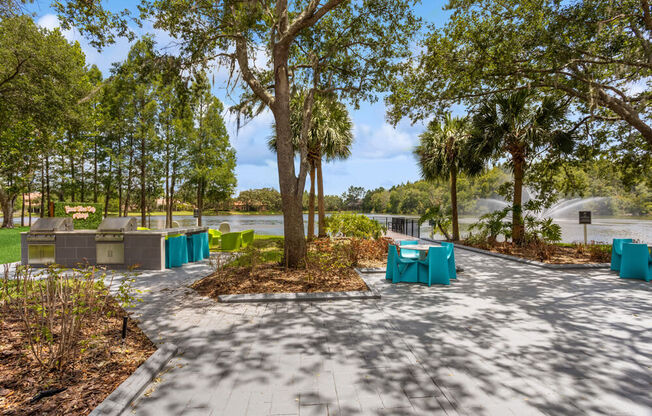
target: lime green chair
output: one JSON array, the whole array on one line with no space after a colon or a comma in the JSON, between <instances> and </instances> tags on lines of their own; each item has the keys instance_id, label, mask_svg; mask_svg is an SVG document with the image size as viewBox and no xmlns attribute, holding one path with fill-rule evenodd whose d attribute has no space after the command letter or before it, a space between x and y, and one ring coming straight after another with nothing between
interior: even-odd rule
<instances>
[{"instance_id":1,"label":"lime green chair","mask_svg":"<svg viewBox=\"0 0 652 416\"><path fill-rule=\"evenodd\" d=\"M208 230L209 248L212 250L219 250L220 248L220 241L222 234L223 233L218 230L210 229Z\"/></svg>"},{"instance_id":2,"label":"lime green chair","mask_svg":"<svg viewBox=\"0 0 652 416\"><path fill-rule=\"evenodd\" d=\"M137 227L137 230L140 231L150 230L150 228L144 227Z\"/></svg>"},{"instance_id":3,"label":"lime green chair","mask_svg":"<svg viewBox=\"0 0 652 416\"><path fill-rule=\"evenodd\" d=\"M230 233L226 233L222 234L221 238L220 251L235 251L241 248L242 244L242 232L232 232Z\"/></svg>"},{"instance_id":4,"label":"lime green chair","mask_svg":"<svg viewBox=\"0 0 652 416\"><path fill-rule=\"evenodd\" d=\"M246 230L241 232L242 236L242 247L245 248L252 244L254 240L254 230Z\"/></svg>"}]
</instances>

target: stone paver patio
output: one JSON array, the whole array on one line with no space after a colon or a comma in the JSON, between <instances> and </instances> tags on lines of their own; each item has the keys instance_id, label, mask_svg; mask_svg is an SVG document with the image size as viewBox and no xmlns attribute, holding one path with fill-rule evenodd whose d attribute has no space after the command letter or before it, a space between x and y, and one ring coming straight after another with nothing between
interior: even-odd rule
<instances>
[{"instance_id":1,"label":"stone paver patio","mask_svg":"<svg viewBox=\"0 0 652 416\"><path fill-rule=\"evenodd\" d=\"M170 271L145 273L138 278L138 288L146 291L134 312L142 328L154 342L170 341L179 345L179 353L136 402L130 413L140 415L475 415L652 415L652 283L621 279L606 270L578 271L553 271L456 249L457 263L466 269L450 287L387 284L382 273L370 276L383 299L310 303L220 304L198 295L186 285L209 272L208 264L196 264Z\"/></svg>"}]
</instances>

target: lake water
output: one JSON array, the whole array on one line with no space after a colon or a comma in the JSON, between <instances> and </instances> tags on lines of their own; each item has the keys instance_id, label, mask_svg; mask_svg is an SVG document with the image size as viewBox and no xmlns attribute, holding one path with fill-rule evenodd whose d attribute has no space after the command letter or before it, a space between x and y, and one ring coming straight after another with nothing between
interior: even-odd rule
<instances>
[{"instance_id":1,"label":"lake water","mask_svg":"<svg viewBox=\"0 0 652 416\"><path fill-rule=\"evenodd\" d=\"M652 219L644 218L634 218L594 217L591 225L587 227L588 241L609 242L614 238L633 238L643 242L652 243ZM283 215L222 215L220 216L203 216L203 224L212 228L217 228L221 222L228 222L234 231L253 229L259 234L283 235ZM579 224L577 219L559 218L554 221L562 227L562 242L583 242L583 226ZM463 236L467 233L468 227L473 223L477 221L477 217L461 217L460 222L461 232ZM176 216L173 218L183 226L196 225L196 219L191 216ZM164 216L151 216L151 228L163 228L165 221ZM426 224L422 224L421 229L421 236L431 236L431 227ZM385 225L386 218L392 217L384 215L367 214ZM304 223L307 230L308 215L304 213ZM435 234L435 238L443 238L442 235Z\"/></svg>"}]
</instances>

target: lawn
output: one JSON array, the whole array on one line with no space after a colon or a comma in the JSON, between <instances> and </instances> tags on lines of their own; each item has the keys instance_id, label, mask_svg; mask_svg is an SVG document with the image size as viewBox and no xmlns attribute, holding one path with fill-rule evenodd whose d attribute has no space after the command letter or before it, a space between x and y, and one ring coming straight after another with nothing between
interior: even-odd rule
<instances>
[{"instance_id":1,"label":"lawn","mask_svg":"<svg viewBox=\"0 0 652 416\"><path fill-rule=\"evenodd\" d=\"M12 262L20 261L20 233L29 230L29 227L16 227L12 229L8 229L4 228L0 229L0 264Z\"/></svg>"}]
</instances>

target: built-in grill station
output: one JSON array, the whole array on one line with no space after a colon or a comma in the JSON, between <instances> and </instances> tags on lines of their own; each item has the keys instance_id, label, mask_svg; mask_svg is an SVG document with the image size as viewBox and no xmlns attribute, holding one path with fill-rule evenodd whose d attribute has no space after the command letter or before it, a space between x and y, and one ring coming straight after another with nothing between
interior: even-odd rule
<instances>
[{"instance_id":1,"label":"built-in grill station","mask_svg":"<svg viewBox=\"0 0 652 416\"><path fill-rule=\"evenodd\" d=\"M55 263L55 258L56 236L58 231L73 231L73 223L72 218L66 218L50 217L48 218L39 218L31 227L29 232L26 237L27 245L27 255L29 264L34 264L45 265Z\"/></svg>"},{"instance_id":2,"label":"built-in grill station","mask_svg":"<svg viewBox=\"0 0 652 416\"><path fill-rule=\"evenodd\" d=\"M98 227L95 235L96 251L96 261L98 265L120 264L124 264L125 260L124 247L124 242L125 232L137 231L137 225L136 218L130 217L107 217L102 221Z\"/></svg>"},{"instance_id":3,"label":"built-in grill station","mask_svg":"<svg viewBox=\"0 0 652 416\"><path fill-rule=\"evenodd\" d=\"M83 229L74 230L72 218L40 218L32 226L29 232L21 232L21 264L39 267L54 263L67 268L80 266L80 264L99 265L112 269L127 269L135 267L141 270L161 270L165 268L165 236L181 234L189 235L207 231L207 227L182 227L159 230L138 230L136 217L108 217L94 230Z\"/></svg>"}]
</instances>

